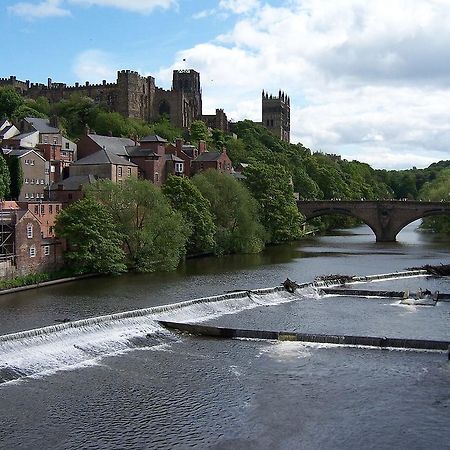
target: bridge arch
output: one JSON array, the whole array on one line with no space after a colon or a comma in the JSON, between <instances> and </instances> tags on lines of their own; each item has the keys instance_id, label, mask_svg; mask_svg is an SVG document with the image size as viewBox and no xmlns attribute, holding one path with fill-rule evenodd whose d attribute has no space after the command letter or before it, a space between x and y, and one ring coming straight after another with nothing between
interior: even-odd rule
<instances>
[{"instance_id":1,"label":"bridge arch","mask_svg":"<svg viewBox=\"0 0 450 450\"><path fill-rule=\"evenodd\" d=\"M450 215L450 202L444 202L398 201L397 200L363 201L306 200L299 200L297 203L299 211L304 215L307 220L316 217L334 214L348 215L357 218L370 227L375 234L377 242L395 242L397 234L405 227L416 220L431 216L442 215Z\"/></svg>"}]
</instances>

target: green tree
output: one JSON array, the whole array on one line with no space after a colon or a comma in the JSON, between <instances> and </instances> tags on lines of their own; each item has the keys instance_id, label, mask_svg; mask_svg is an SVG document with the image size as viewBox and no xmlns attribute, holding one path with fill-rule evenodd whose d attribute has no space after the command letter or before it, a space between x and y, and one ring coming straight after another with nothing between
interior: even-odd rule
<instances>
[{"instance_id":1,"label":"green tree","mask_svg":"<svg viewBox=\"0 0 450 450\"><path fill-rule=\"evenodd\" d=\"M189 178L170 176L163 187L163 193L169 200L173 208L181 213L186 222L190 227L191 232L189 237L187 250L189 254L207 253L212 251L215 244L214 237L216 229L210 209L210 203L201 193Z\"/></svg>"},{"instance_id":2,"label":"green tree","mask_svg":"<svg viewBox=\"0 0 450 450\"><path fill-rule=\"evenodd\" d=\"M8 118L12 118L14 112L17 108L23 104L23 99L20 94L19 94L13 89L9 87L0 88L0 118L6 117Z\"/></svg>"},{"instance_id":3,"label":"green tree","mask_svg":"<svg viewBox=\"0 0 450 450\"><path fill-rule=\"evenodd\" d=\"M9 169L7 163L5 159L1 154L0 157L0 200L3 200L9 198L10 192L10 185L11 183Z\"/></svg>"},{"instance_id":4,"label":"green tree","mask_svg":"<svg viewBox=\"0 0 450 450\"><path fill-rule=\"evenodd\" d=\"M450 202L450 167L440 171L434 180L424 184L418 197L426 201L441 201ZM450 234L450 217L446 216L433 216L423 219L422 228L432 230L436 232Z\"/></svg>"},{"instance_id":5,"label":"green tree","mask_svg":"<svg viewBox=\"0 0 450 450\"><path fill-rule=\"evenodd\" d=\"M216 226L215 243L215 254L238 253L256 253L262 250L264 246L265 232L259 221L257 204L246 187L230 175L213 170L209 170L194 176L192 180L205 198L209 201Z\"/></svg>"},{"instance_id":6,"label":"green tree","mask_svg":"<svg viewBox=\"0 0 450 450\"><path fill-rule=\"evenodd\" d=\"M162 137L170 142L176 141L174 140L183 136L183 131L175 127L170 121L169 116L163 115L159 120L151 125L152 131L153 133Z\"/></svg>"},{"instance_id":7,"label":"green tree","mask_svg":"<svg viewBox=\"0 0 450 450\"><path fill-rule=\"evenodd\" d=\"M80 273L92 272L105 273L119 273L126 270L125 255L122 249L122 241L111 213L105 206L90 198L85 198L74 203L60 212L57 218L55 229L58 236L67 239L68 247L65 257L68 264Z\"/></svg>"},{"instance_id":8,"label":"green tree","mask_svg":"<svg viewBox=\"0 0 450 450\"><path fill-rule=\"evenodd\" d=\"M26 117L47 118L48 117L44 114L31 107L27 104L23 104L16 108L12 116L12 119L17 122L25 118Z\"/></svg>"},{"instance_id":9,"label":"green tree","mask_svg":"<svg viewBox=\"0 0 450 450\"><path fill-rule=\"evenodd\" d=\"M174 270L185 254L185 247L189 231L180 213L174 211L160 189L145 180L129 179L122 185L113 183L109 180L102 180L88 187L86 191L87 198L92 198L102 203L113 217L123 240L127 258L128 267L133 270L143 272L152 272L158 270Z\"/></svg>"},{"instance_id":10,"label":"green tree","mask_svg":"<svg viewBox=\"0 0 450 450\"><path fill-rule=\"evenodd\" d=\"M9 169L10 177L10 195L12 199L17 200L20 194L24 179L23 174L22 166L19 159L14 156L7 156L7 164Z\"/></svg>"},{"instance_id":11,"label":"green tree","mask_svg":"<svg viewBox=\"0 0 450 450\"><path fill-rule=\"evenodd\" d=\"M197 121L193 121L190 127L190 136L191 142L196 144L197 143L201 140L203 140L207 141L209 136L208 128L204 122L200 120L195 120Z\"/></svg>"},{"instance_id":12,"label":"green tree","mask_svg":"<svg viewBox=\"0 0 450 450\"><path fill-rule=\"evenodd\" d=\"M250 165L245 169L244 174L247 177L245 181L251 192L258 202L260 207L260 214L262 223L269 234L269 242L278 243L285 241L291 241L300 238L302 235L301 225L303 221L297 207L289 174L282 166L271 166L261 163L255 163Z\"/></svg>"}]
</instances>

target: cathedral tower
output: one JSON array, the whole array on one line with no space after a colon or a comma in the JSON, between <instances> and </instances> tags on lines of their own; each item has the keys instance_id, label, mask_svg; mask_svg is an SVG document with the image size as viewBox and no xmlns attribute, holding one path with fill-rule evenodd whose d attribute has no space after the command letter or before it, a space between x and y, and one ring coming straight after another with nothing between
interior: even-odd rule
<instances>
[{"instance_id":1,"label":"cathedral tower","mask_svg":"<svg viewBox=\"0 0 450 450\"><path fill-rule=\"evenodd\" d=\"M263 90L262 93L262 125L265 127L284 142L290 142L290 98L283 92L279 91L278 97L269 94Z\"/></svg>"}]
</instances>

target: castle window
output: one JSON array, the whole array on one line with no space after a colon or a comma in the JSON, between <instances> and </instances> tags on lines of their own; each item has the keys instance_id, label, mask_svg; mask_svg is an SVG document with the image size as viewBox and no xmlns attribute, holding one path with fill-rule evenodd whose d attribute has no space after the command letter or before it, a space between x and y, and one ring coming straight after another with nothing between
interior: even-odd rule
<instances>
[{"instance_id":1,"label":"castle window","mask_svg":"<svg viewBox=\"0 0 450 450\"><path fill-rule=\"evenodd\" d=\"M29 248L29 256L31 257L35 257L36 255L36 248L34 245Z\"/></svg>"},{"instance_id":2,"label":"castle window","mask_svg":"<svg viewBox=\"0 0 450 450\"><path fill-rule=\"evenodd\" d=\"M165 115L170 116L170 107L169 103L165 100L164 100L160 103L159 108L159 113L161 116Z\"/></svg>"},{"instance_id":3,"label":"castle window","mask_svg":"<svg viewBox=\"0 0 450 450\"><path fill-rule=\"evenodd\" d=\"M49 245L45 245L43 248L44 257L45 256L49 256L50 254L50 247Z\"/></svg>"},{"instance_id":4,"label":"castle window","mask_svg":"<svg viewBox=\"0 0 450 450\"><path fill-rule=\"evenodd\" d=\"M30 223L28 223L27 226L27 238L29 239L33 238L33 225Z\"/></svg>"}]
</instances>

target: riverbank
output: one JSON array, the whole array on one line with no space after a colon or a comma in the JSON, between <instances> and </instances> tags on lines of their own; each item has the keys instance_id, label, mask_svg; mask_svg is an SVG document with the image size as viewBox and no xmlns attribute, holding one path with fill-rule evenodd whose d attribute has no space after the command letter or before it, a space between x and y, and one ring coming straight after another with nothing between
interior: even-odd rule
<instances>
[{"instance_id":1,"label":"riverbank","mask_svg":"<svg viewBox=\"0 0 450 450\"><path fill-rule=\"evenodd\" d=\"M5 280L0 281L0 295L4 295L38 288L48 286L65 283L98 276L98 274L88 274L69 276L64 276L52 278L52 274L32 274L32 275ZM13 287L8 287L8 285L13 285ZM41 279L43 281L34 281Z\"/></svg>"}]
</instances>

